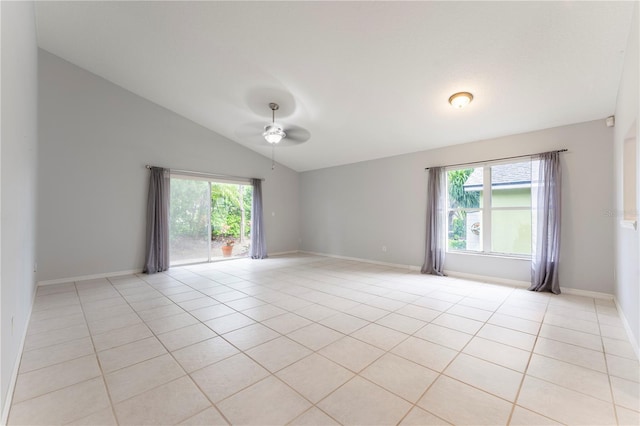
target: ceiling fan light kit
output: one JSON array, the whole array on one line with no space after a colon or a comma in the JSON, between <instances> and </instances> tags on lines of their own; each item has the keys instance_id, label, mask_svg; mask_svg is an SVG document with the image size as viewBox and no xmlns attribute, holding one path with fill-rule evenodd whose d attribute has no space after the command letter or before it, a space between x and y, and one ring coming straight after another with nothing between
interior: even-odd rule
<instances>
[{"instance_id":1,"label":"ceiling fan light kit","mask_svg":"<svg viewBox=\"0 0 640 426\"><path fill-rule=\"evenodd\" d=\"M279 105L275 103L270 103L269 106L272 111L272 123L266 126L265 127L265 131L263 132L263 136L267 142L271 144L275 144L279 143L282 139L286 137L286 134L283 130L282 126L276 123L275 122L275 111L279 109Z\"/></svg>"},{"instance_id":2,"label":"ceiling fan light kit","mask_svg":"<svg viewBox=\"0 0 640 426\"><path fill-rule=\"evenodd\" d=\"M459 109L463 108L469 104L473 99L473 95L469 92L458 92L452 95L451 95L449 99L449 103L454 107Z\"/></svg>"},{"instance_id":3,"label":"ceiling fan light kit","mask_svg":"<svg viewBox=\"0 0 640 426\"><path fill-rule=\"evenodd\" d=\"M286 133L283 131L281 126L275 123L274 124L266 126L263 135L265 137L266 141L272 144L276 144L280 142L285 136L286 138Z\"/></svg>"}]
</instances>

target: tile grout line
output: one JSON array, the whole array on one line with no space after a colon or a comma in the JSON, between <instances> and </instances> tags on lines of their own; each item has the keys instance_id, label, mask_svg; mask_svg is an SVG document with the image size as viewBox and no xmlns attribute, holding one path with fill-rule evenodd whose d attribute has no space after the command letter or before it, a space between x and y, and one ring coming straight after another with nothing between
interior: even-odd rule
<instances>
[{"instance_id":1,"label":"tile grout line","mask_svg":"<svg viewBox=\"0 0 640 426\"><path fill-rule=\"evenodd\" d=\"M537 344L540 332L544 323L544 319L548 310L550 301L547 297L547 302L545 306L545 311L540 322L540 325L533 344L529 353L528 359L524 369L520 383L514 399L511 412L508 418L507 424L511 423L516 407L519 407L518 402L527 374L528 369L534 354L535 348ZM547 417L535 411L531 410L537 414ZM551 420L558 421L553 419Z\"/></svg>"},{"instance_id":2,"label":"tile grout line","mask_svg":"<svg viewBox=\"0 0 640 426\"><path fill-rule=\"evenodd\" d=\"M482 328L487 322L495 312L504 302L508 298L505 298L501 304L492 313L487 320L483 322L483 326L478 329L461 349L457 351L456 355L443 367L441 371L438 372L438 375L430 385L423 392L417 400L413 407L418 407L418 402L424 398L429 391L439 379L443 376L457 381L466 385L487 393L491 395L496 396L484 390L477 388L477 387L446 375L445 374L446 369L453 363L464 350L467 346L477 335ZM446 313L460 302L460 300L446 310L436 317L429 323ZM432 342L430 342L436 344L438 343Z\"/></svg>"},{"instance_id":3,"label":"tile grout line","mask_svg":"<svg viewBox=\"0 0 640 426\"><path fill-rule=\"evenodd\" d=\"M365 377L360 376L360 373L356 373L356 377L361 377L361 378L370 382L379 387L382 387L376 383L372 382ZM336 389L323 398L324 399L328 397L333 393L350 381L350 380L344 383ZM440 316L445 313L446 313L446 311L442 311L438 316L429 322L426 323L425 326L430 323L431 323ZM447 366L451 364L455 359L462 351L465 348L462 348L462 349L458 351L458 353ZM472 385L469 385L483 392L487 392L487 391L476 387ZM391 391L391 393L400 398L406 401L404 398L399 395L398 395ZM377 320L376 321L389 315L395 311L391 312L390 312L386 315L382 317ZM381 355L378 359L388 353L390 353L390 350L385 353ZM490 394L501 399L503 399L503 398L496 395L494 395L489 392L489 394ZM407 340L410 336L411 338L415 332L414 333L410 335L405 339L403 341ZM318 351L331 344L331 343L322 348L318 349ZM412 407L412 408L417 406L417 404L413 404ZM324 355L318 353L318 355L325 357L324 356ZM377 324L374 322L370 322L370 324ZM442 346L438 343L432 342L430 342L436 344ZM402 343L403 342L399 342L396 346ZM369 365L373 364L373 363L375 360L371 363L367 365ZM503 301L504 304L504 302L507 298L506 297ZM455 303L452 307L456 305L458 303ZM440 373L440 375L443 375L445 373ZM510 403L512 404L512 405L516 403L514 402ZM365 367L360 372L364 371ZM483 323L486 324L488 320ZM460 331L458 330L452 329L455 331ZM415 361L408 360L408 361L413 362ZM418 331L423 328L422 326ZM401 309L403 307L401 307L397 309ZM323 325L321 324L318 322L319 325ZM333 362L335 361L331 360L329 360ZM491 314L495 313L495 311ZM465 382L461 382L459 383L463 383ZM468 385L470 384L464 383ZM435 383L435 379L434 382L432 383ZM412 409L408 410L411 411L411 410ZM498 309L497 307L496 310ZM464 318L466 317L461 317ZM445 369L447 368L446 366ZM523 376L524 378L524 373ZM445 376L448 377L450 376ZM458 379L453 379L456 380ZM475 309L477 309L476 307ZM378 325L380 325L379 323ZM365 327L364 325L363 327ZM397 331L396 329L395 331ZM367 343L366 341L365 343ZM418 365L420 365L419 363ZM285 366L284 368L286 368ZM468 345L468 342L467 343ZM531 351L530 352L531 354ZM436 379L437 381L437 378ZM407 413L408 415L408 412Z\"/></svg>"},{"instance_id":4,"label":"tile grout line","mask_svg":"<svg viewBox=\"0 0 640 426\"><path fill-rule=\"evenodd\" d=\"M223 338L225 341L239 351L238 353L224 359L227 359L236 355L242 354L250 359L259 365L269 373L267 376L260 379L259 380L248 385L227 396L219 401L220 402L224 401L265 380L269 378L273 378L278 381L311 404L311 406L297 417L296 418L300 417L306 412L315 407L317 408L314 403L309 400L292 387L277 376L276 376L275 372L271 372L270 370L253 358L243 350L237 347L232 343L225 339L219 333L219 337ZM197 387L229 424L233 424L207 395L194 380L190 377ZM187 373L188 375L209 367L223 361L223 359L203 367L191 373ZM277 337L246 349L249 350L253 348L269 342L278 338ZM297 360L290 364L281 368L279 371L301 360ZM281 337L286 337L286 335L281 334L276 330L272 330L275 332ZM261 321L257 321L256 324L260 324L266 327ZM303 359L315 353L313 352L306 357L300 358ZM249 325L240 328L238 329L247 328ZM239 329L228 331L233 332ZM294 417L290 422L296 419ZM291 313L289 310L287 313ZM285 313L281 315L287 314Z\"/></svg>"},{"instance_id":5,"label":"tile grout line","mask_svg":"<svg viewBox=\"0 0 640 426\"><path fill-rule=\"evenodd\" d=\"M175 364L181 369L184 374L183 376L173 379L159 385L146 390L140 393L134 395L119 402L119 404L132 399L138 396L156 389L178 380L184 377L188 377L190 381L209 402L213 408L217 410L219 413L225 420L229 424L231 424L226 417L208 397L207 395L193 379L190 375L178 361L173 354L164 344L157 336L157 335L147 324L140 316L138 312L131 306L124 296L122 296L125 301L129 306L136 314L141 321L147 326L155 339L162 345L166 352L166 354L162 354L155 357L144 360L139 362L131 365L136 365L147 361L150 359L158 358L167 354L170 355ZM187 313L200 323L203 324L199 319L194 317L190 313L185 310L185 313ZM118 289L114 285L115 290L122 295ZM115 406L112 402L113 409L115 414ZM172 301L176 306L180 306L178 304ZM122 368L127 368L131 366L127 366ZM146 282L145 280L141 279L142 281ZM185 418L180 421L186 420ZM110 280L111 285L113 285ZM110 396L110 392L108 391L108 392Z\"/></svg>"},{"instance_id":6,"label":"tile grout line","mask_svg":"<svg viewBox=\"0 0 640 426\"><path fill-rule=\"evenodd\" d=\"M115 411L115 407L108 388L103 368L97 352L91 331L89 327L88 322L84 308L82 304L82 300L78 291L77 285L74 281L74 286L80 302L80 308L82 311L86 326L89 332L89 336L94 352L94 356L100 370L102 382L106 394L109 402L109 407L114 418L118 423L118 418ZM107 279L108 283L112 285L110 281ZM99 412L98 410L92 414ZM81 417L83 418L87 416Z\"/></svg>"},{"instance_id":7,"label":"tile grout line","mask_svg":"<svg viewBox=\"0 0 640 426\"><path fill-rule=\"evenodd\" d=\"M594 308L596 312L596 316L598 327L599 332L600 330L600 341L602 346L602 350L607 378L609 386L609 390L611 397L611 402L613 410L614 417L616 424L620 424L617 407L615 395L613 388L612 378L609 369L609 359L607 356L606 348L604 344L604 340L602 334L602 332L599 315L597 314L598 310L594 298Z\"/></svg>"},{"instance_id":8,"label":"tile grout line","mask_svg":"<svg viewBox=\"0 0 640 426\"><path fill-rule=\"evenodd\" d=\"M275 372L272 372L262 365L259 361L254 359L248 354L244 351L240 351L245 355L260 365L264 368L270 373L267 377L263 378L256 382L226 397L222 401L223 401L231 397L260 382L265 380L270 377L274 378L280 382L309 402L311 405L307 410L295 418L302 416L306 412L310 410L314 407L316 408L334 420L338 421L335 419L319 407L317 407L317 403L313 403L312 401L307 399L304 395L300 394L296 389L292 387L281 379L276 375L277 372L285 369L294 364L315 354L324 358L333 363L336 362L328 358L319 352L320 351L330 345L346 337L351 335L345 334L338 330L332 329L333 330L343 335L343 336L334 341L327 344L321 347L316 350L307 347L308 349L312 349L312 353L306 356L283 367ZM355 374L353 377L342 384L318 401L318 403L325 399L352 380L356 377L362 377L357 373L347 369L347 370ZM342 312L338 311L335 315L332 315L318 321L312 321L312 324L306 325L309 326L313 324L317 324L321 326L331 328L319 322L327 318L337 315ZM387 354L390 350L383 353L377 358L367 365L370 365L377 361L378 359ZM369 324L365 325L358 329L353 331L353 333L369 325L375 323L369 320ZM267 343L271 340L260 344L247 349L247 351L262 344ZM283 335L278 332L282 337L287 337L287 335ZM407 336L403 341L409 338L411 336ZM343 368L346 367L339 365L341 364L335 363ZM380 387L380 385L374 383L374 385ZM393 312L388 312L387 316ZM262 324L262 320L257 323ZM288 313L293 313L292 311L288 311ZM294 330L289 333L292 333L297 330ZM367 341L363 343L369 344ZM366 367L361 370L362 372ZM281 315L286 315L286 313L285 313ZM202 368L206 368L209 366L204 367ZM300 329L305 327L301 327ZM295 342L299 344L301 343ZM292 421L296 419L290 420ZM400 344L401 342L397 343ZM319 305L322 306L324 305ZM278 330L273 330L276 331ZM274 340L276 339L271 339ZM362 378L365 379L367 378Z\"/></svg>"},{"instance_id":9,"label":"tile grout line","mask_svg":"<svg viewBox=\"0 0 640 426\"><path fill-rule=\"evenodd\" d=\"M107 374L111 374L129 367L141 364L150 360L159 358L170 353L161 341L157 338L157 334L150 328L145 320L139 315L139 311L135 309L118 288L107 278L112 286L120 295L120 296L143 324L148 328L152 335L152 336L131 342L118 346L121 347L131 343L133 343L148 339L152 337L156 339L160 345L162 345L166 353L165 353L130 364L112 371ZM119 404L132 399L142 394L158 388L181 378L187 375L181 365L174 359L177 365L182 369L185 374L182 376L168 381L157 386L155 386L140 393L131 396L117 403ZM159 291L143 279L138 278L157 291ZM107 388L109 395L111 395L108 386ZM106 381L106 376L103 372L103 375ZM115 404L112 404L115 412ZM163 294L162 297L169 299ZM105 350L110 350L115 348L110 348ZM126 326L122 328L129 327ZM117 416L116 419L118 421Z\"/></svg>"}]
</instances>

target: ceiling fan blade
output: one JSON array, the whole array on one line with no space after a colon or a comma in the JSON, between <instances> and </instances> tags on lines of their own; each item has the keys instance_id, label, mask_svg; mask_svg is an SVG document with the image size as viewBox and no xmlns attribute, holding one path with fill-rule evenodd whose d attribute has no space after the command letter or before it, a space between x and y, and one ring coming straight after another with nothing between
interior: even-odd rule
<instances>
[{"instance_id":1,"label":"ceiling fan blade","mask_svg":"<svg viewBox=\"0 0 640 426\"><path fill-rule=\"evenodd\" d=\"M262 134L264 131L265 123L255 122L253 123L248 123L241 126L237 129L235 133L238 138L245 141L250 141L258 143L262 141L266 143Z\"/></svg>"},{"instance_id":2,"label":"ceiling fan blade","mask_svg":"<svg viewBox=\"0 0 640 426\"><path fill-rule=\"evenodd\" d=\"M295 126L284 126L284 130L286 134L285 140L289 140L295 144L303 143L309 140L311 135L309 131L301 127Z\"/></svg>"}]
</instances>

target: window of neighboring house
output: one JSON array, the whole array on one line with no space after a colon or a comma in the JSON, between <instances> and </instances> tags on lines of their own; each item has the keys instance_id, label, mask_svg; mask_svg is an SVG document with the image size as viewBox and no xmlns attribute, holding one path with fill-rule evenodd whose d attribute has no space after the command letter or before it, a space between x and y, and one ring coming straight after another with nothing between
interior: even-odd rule
<instances>
[{"instance_id":1,"label":"window of neighboring house","mask_svg":"<svg viewBox=\"0 0 640 426\"><path fill-rule=\"evenodd\" d=\"M531 256L532 215L531 208L531 180L532 162L529 160L509 163L494 163L472 168L447 170L447 204L449 208L447 218L447 246L449 251L467 252L519 256Z\"/></svg>"}]
</instances>

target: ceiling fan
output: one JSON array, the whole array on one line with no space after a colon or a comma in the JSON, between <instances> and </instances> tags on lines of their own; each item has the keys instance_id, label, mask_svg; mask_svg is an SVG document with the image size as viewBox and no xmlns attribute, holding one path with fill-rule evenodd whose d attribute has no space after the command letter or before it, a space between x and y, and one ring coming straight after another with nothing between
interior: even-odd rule
<instances>
[{"instance_id":1,"label":"ceiling fan","mask_svg":"<svg viewBox=\"0 0 640 426\"><path fill-rule=\"evenodd\" d=\"M236 133L240 138L252 141L261 145L270 145L272 149L272 169L275 169L275 146L294 146L305 142L310 139L310 132L303 128L291 125L284 126L275 120L275 113L280 107L277 103L272 102L267 105L271 109L272 121L266 125L259 123L253 123L243 126Z\"/></svg>"}]
</instances>

